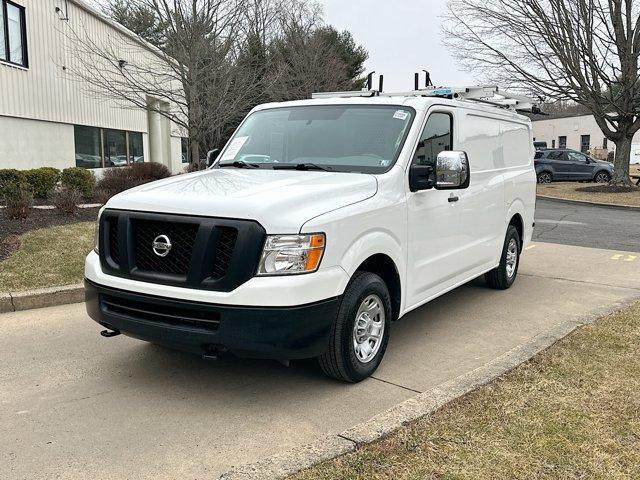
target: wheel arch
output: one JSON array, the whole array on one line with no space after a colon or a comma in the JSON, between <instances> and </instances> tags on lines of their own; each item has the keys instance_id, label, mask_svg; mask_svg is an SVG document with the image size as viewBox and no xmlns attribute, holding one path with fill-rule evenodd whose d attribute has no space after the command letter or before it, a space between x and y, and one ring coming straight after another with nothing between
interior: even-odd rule
<instances>
[{"instance_id":1,"label":"wheel arch","mask_svg":"<svg viewBox=\"0 0 640 480\"><path fill-rule=\"evenodd\" d=\"M392 298L394 319L399 318L404 303L404 290L405 268L403 252L400 241L389 232L379 231L370 231L351 244L341 259L341 265L351 279L357 271L369 271L380 276L386 283Z\"/></svg>"},{"instance_id":2,"label":"wheel arch","mask_svg":"<svg viewBox=\"0 0 640 480\"><path fill-rule=\"evenodd\" d=\"M396 264L387 254L379 253L369 257L359 265L355 272L366 271L377 275L382 278L388 288L392 304L393 320L397 320L400 316L402 295L402 289L400 277Z\"/></svg>"}]
</instances>

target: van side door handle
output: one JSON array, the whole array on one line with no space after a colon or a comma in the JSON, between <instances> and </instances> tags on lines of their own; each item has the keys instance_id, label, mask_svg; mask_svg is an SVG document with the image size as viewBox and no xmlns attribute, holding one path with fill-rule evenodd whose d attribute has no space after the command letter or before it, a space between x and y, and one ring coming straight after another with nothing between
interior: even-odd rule
<instances>
[{"instance_id":1,"label":"van side door handle","mask_svg":"<svg viewBox=\"0 0 640 480\"><path fill-rule=\"evenodd\" d=\"M448 198L448 202L451 203L456 202L460 199L458 198L460 197L452 195Z\"/></svg>"}]
</instances>

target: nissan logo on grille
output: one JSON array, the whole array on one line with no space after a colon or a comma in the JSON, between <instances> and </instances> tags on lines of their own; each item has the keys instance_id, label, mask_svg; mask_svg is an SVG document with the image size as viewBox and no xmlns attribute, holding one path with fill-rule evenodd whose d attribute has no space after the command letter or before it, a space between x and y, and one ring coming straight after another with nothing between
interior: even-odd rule
<instances>
[{"instance_id":1,"label":"nissan logo on grille","mask_svg":"<svg viewBox=\"0 0 640 480\"><path fill-rule=\"evenodd\" d=\"M160 257L166 257L169 253L172 247L170 239L165 235L159 235L153 240L152 247L155 254Z\"/></svg>"}]
</instances>

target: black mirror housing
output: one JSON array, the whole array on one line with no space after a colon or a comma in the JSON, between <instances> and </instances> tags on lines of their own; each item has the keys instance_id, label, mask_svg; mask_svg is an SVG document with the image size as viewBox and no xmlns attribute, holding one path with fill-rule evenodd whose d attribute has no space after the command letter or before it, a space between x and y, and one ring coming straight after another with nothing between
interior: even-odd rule
<instances>
[{"instance_id":1,"label":"black mirror housing","mask_svg":"<svg viewBox=\"0 0 640 480\"><path fill-rule=\"evenodd\" d=\"M433 188L434 184L432 176L434 171L433 167L429 165L422 165L416 164L410 166L409 173L409 183L410 191L414 192L422 190L427 190Z\"/></svg>"},{"instance_id":2,"label":"black mirror housing","mask_svg":"<svg viewBox=\"0 0 640 480\"><path fill-rule=\"evenodd\" d=\"M207 164L207 168L211 166L216 160L220 152L220 150L216 148L207 152L206 162Z\"/></svg>"}]
</instances>

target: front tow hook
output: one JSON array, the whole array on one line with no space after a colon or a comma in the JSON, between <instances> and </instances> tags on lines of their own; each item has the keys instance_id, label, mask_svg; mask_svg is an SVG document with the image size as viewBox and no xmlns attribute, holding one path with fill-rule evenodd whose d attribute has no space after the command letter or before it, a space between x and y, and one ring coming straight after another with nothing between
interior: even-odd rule
<instances>
[{"instance_id":1,"label":"front tow hook","mask_svg":"<svg viewBox=\"0 0 640 480\"><path fill-rule=\"evenodd\" d=\"M118 330L104 330L100 332L101 337L102 336L108 338L114 337L119 335L122 333Z\"/></svg>"}]
</instances>

